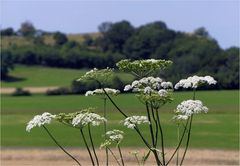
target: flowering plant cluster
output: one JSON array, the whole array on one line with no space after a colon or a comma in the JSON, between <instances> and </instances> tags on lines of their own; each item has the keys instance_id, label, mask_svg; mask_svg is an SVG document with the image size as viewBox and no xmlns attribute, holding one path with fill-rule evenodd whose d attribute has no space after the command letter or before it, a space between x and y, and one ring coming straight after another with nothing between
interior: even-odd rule
<instances>
[{"instance_id":1,"label":"flowering plant cluster","mask_svg":"<svg viewBox=\"0 0 240 166\"><path fill-rule=\"evenodd\" d=\"M51 133L46 126L48 124L55 120L65 125L78 129L82 137L84 143L88 151L92 165L100 166L98 155L95 150L94 140L91 133L91 127L103 124L104 132L103 136L105 141L100 145L101 149L105 149L106 165L109 165L110 153L119 166L125 166L124 157L121 150L120 144L123 140L125 133L118 129L108 130L109 126L108 126L106 101L109 100L123 117L120 121L122 125L126 127L126 129L131 129L135 131L137 136L139 136L148 150L148 152L143 158L142 162L137 161L140 163L145 164L149 156L152 154L158 166L162 165L163 166L169 165L174 157L176 158L176 165L182 165L189 145L193 120L193 116L194 116L200 113L208 113L208 108L200 100L196 100L196 92L198 87L206 85L213 85L217 83L212 76L193 76L180 80L175 86L170 82L158 77L153 77L157 72L164 69L172 64L172 61L150 59L144 60L136 60L134 61L128 60L122 60L116 64L119 70L131 73L137 78L132 83L125 86L124 91L127 92L133 92L140 102L144 104L146 110L145 115L138 115L128 116L126 112L120 108L113 98L116 95L121 94L119 90L109 88L105 87L106 83L113 73L113 69L108 68L104 69L93 69L77 80L80 81L95 81L99 84L100 88L92 91L87 91L85 96L101 96L103 100L103 115L96 114L94 108L87 108L77 112L71 113L60 113L56 115L47 112L40 115L36 115L33 119L28 122L26 129L29 133L36 126L44 128L56 145L79 165L81 164L74 156L68 153L66 149L62 147ZM173 116L172 120L176 123L177 140L178 140L176 148L170 156L167 156L165 150L165 140L161 113L162 106L173 101L173 92L180 88L190 88L193 92L193 98L183 101L177 105L175 110L173 110ZM141 131L140 125L147 125L149 128L149 136L147 136ZM112 150L111 144L115 144L119 154L119 159L117 156ZM184 147L182 155L179 153L179 147ZM85 137L85 131L88 130L88 137ZM138 159L138 154L134 152L134 156ZM87 142L91 142L91 149ZM185 148L183 144L184 140L186 143Z\"/></svg>"}]
</instances>

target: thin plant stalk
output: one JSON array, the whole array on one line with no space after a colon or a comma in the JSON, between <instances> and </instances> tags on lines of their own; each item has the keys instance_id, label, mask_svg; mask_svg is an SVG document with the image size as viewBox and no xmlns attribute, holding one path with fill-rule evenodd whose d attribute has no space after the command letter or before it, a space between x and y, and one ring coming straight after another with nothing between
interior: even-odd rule
<instances>
[{"instance_id":1,"label":"thin plant stalk","mask_svg":"<svg viewBox=\"0 0 240 166\"><path fill-rule=\"evenodd\" d=\"M155 115L152 103L151 104L151 110L153 119L155 123L155 129L156 127L155 134L155 145L153 146L157 147L158 139L158 123L156 118Z\"/></svg>"},{"instance_id":2,"label":"thin plant stalk","mask_svg":"<svg viewBox=\"0 0 240 166\"><path fill-rule=\"evenodd\" d=\"M191 132L192 123L193 115L191 115L190 120L189 128L188 133L187 141L184 153L180 163L180 166L182 165L187 151L189 144Z\"/></svg>"},{"instance_id":3,"label":"thin plant stalk","mask_svg":"<svg viewBox=\"0 0 240 166\"><path fill-rule=\"evenodd\" d=\"M108 98L111 102L123 116L126 118L128 117L116 104L112 99L107 93L104 88L102 88L104 92Z\"/></svg>"},{"instance_id":4,"label":"thin plant stalk","mask_svg":"<svg viewBox=\"0 0 240 166\"><path fill-rule=\"evenodd\" d=\"M134 154L135 157L139 166L141 166L141 164L138 158L137 154Z\"/></svg>"},{"instance_id":5,"label":"thin plant stalk","mask_svg":"<svg viewBox=\"0 0 240 166\"><path fill-rule=\"evenodd\" d=\"M148 121L150 122L149 125L150 132L151 136L152 142L153 147L155 148L157 147L154 147L155 142L154 137L152 125L152 121L151 120L149 108L147 103L145 103L147 112Z\"/></svg>"},{"instance_id":6,"label":"thin plant stalk","mask_svg":"<svg viewBox=\"0 0 240 166\"><path fill-rule=\"evenodd\" d=\"M121 165L117 158L110 148L107 147L107 148L110 152L118 164L120 166L121 166Z\"/></svg>"},{"instance_id":7,"label":"thin plant stalk","mask_svg":"<svg viewBox=\"0 0 240 166\"><path fill-rule=\"evenodd\" d=\"M91 152L88 146L87 142L83 133L82 129L80 129L80 132L83 139L85 145L88 151L91 161L93 166L95 165Z\"/></svg>"},{"instance_id":8,"label":"thin plant stalk","mask_svg":"<svg viewBox=\"0 0 240 166\"><path fill-rule=\"evenodd\" d=\"M162 154L163 164L164 166L165 164L165 159L164 144L163 131L161 126L160 119L158 112L158 110L156 110L157 115L157 119L160 131L161 141Z\"/></svg>"},{"instance_id":9,"label":"thin plant stalk","mask_svg":"<svg viewBox=\"0 0 240 166\"><path fill-rule=\"evenodd\" d=\"M61 150L65 153L71 158L80 166L81 166L80 162L74 157L63 148L54 137L46 127L46 126L43 125L43 127L50 137Z\"/></svg>"},{"instance_id":10,"label":"thin plant stalk","mask_svg":"<svg viewBox=\"0 0 240 166\"><path fill-rule=\"evenodd\" d=\"M88 124L88 128L89 136L91 144L95 158L98 166L99 166L99 162L95 149L92 137L90 126L90 124Z\"/></svg>"},{"instance_id":11,"label":"thin plant stalk","mask_svg":"<svg viewBox=\"0 0 240 166\"><path fill-rule=\"evenodd\" d=\"M187 151L188 150L189 142L190 142L191 130L192 126L193 114L192 114L190 118L190 123L188 133L187 141L183 156L181 161L180 166L182 165ZM196 96L196 88L194 88L193 91L193 100L195 100Z\"/></svg>"},{"instance_id":12,"label":"thin plant stalk","mask_svg":"<svg viewBox=\"0 0 240 166\"><path fill-rule=\"evenodd\" d=\"M170 163L173 158L180 147L184 137L187 130L188 122L189 124L189 119L188 119L185 126L184 125L184 130L182 134L181 138L175 150L170 158L166 164L167 165Z\"/></svg>"},{"instance_id":13,"label":"thin plant stalk","mask_svg":"<svg viewBox=\"0 0 240 166\"><path fill-rule=\"evenodd\" d=\"M116 104L107 93L104 88L102 88L104 92L108 98L111 102L123 116L126 118L128 117ZM153 152L154 152L154 151L147 141L143 136L137 127L134 127L134 128L143 141L144 143L148 148L150 150ZM157 160L157 164L160 165L162 165L160 160ZM158 154L154 154L155 156ZM102 85L100 84L99 84L100 86Z\"/></svg>"},{"instance_id":14,"label":"thin plant stalk","mask_svg":"<svg viewBox=\"0 0 240 166\"><path fill-rule=\"evenodd\" d=\"M108 151L107 147L105 147L106 159L106 166L110 165L109 164L109 160ZM107 98L105 97L103 98L104 102L104 117L106 120L106 102ZM107 125L105 121L104 122L104 130L105 134L107 131ZM106 139L106 133L105 135L105 141Z\"/></svg>"},{"instance_id":15,"label":"thin plant stalk","mask_svg":"<svg viewBox=\"0 0 240 166\"><path fill-rule=\"evenodd\" d=\"M122 166L126 165L124 163L124 162L122 154L121 149L119 144L117 144L117 146L120 156L122 164Z\"/></svg>"},{"instance_id":16,"label":"thin plant stalk","mask_svg":"<svg viewBox=\"0 0 240 166\"><path fill-rule=\"evenodd\" d=\"M152 142L153 150L152 151L154 154L155 160L156 160L158 165L160 164L159 160L160 161L156 150L154 137L152 125L152 121L151 120L149 108L147 103L145 103L147 112L147 116L150 123L149 124L150 131Z\"/></svg>"},{"instance_id":17,"label":"thin plant stalk","mask_svg":"<svg viewBox=\"0 0 240 166\"><path fill-rule=\"evenodd\" d=\"M178 123L177 130L177 142L179 142L180 136L179 129L179 125ZM178 166L179 154L179 148L177 151L176 162L176 166Z\"/></svg>"}]
</instances>

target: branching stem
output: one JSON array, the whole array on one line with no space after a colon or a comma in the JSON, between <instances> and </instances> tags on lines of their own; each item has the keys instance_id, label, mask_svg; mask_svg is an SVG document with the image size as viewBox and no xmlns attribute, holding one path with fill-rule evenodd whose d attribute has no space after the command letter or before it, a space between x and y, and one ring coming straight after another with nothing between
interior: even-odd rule
<instances>
[{"instance_id":1,"label":"branching stem","mask_svg":"<svg viewBox=\"0 0 240 166\"><path fill-rule=\"evenodd\" d=\"M80 166L81 166L80 162L74 157L65 150L58 142L46 127L46 126L43 125L43 127L50 137L60 149L70 157Z\"/></svg>"}]
</instances>

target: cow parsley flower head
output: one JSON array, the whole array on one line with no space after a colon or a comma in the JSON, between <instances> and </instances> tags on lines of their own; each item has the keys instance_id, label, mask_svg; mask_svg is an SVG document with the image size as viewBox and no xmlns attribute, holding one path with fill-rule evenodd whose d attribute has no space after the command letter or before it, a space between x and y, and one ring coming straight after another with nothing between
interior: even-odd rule
<instances>
[{"instance_id":1,"label":"cow parsley flower head","mask_svg":"<svg viewBox=\"0 0 240 166\"><path fill-rule=\"evenodd\" d=\"M202 112L206 113L208 112L208 108L205 106L203 104L200 100L187 100L185 101L184 101L177 106L177 108L176 113L180 113L187 116L192 116L190 115L200 113Z\"/></svg>"},{"instance_id":2,"label":"cow parsley flower head","mask_svg":"<svg viewBox=\"0 0 240 166\"><path fill-rule=\"evenodd\" d=\"M105 133L107 134L105 134L108 140L112 142L117 142L117 143L121 142L124 137L123 134L125 133L123 131L114 129L115 130L112 130Z\"/></svg>"},{"instance_id":3,"label":"cow parsley flower head","mask_svg":"<svg viewBox=\"0 0 240 166\"><path fill-rule=\"evenodd\" d=\"M178 82L175 86L174 88L177 89L181 88L179 87L186 88L191 88L195 89L202 85L206 84L210 85L218 83L217 82L213 77L209 76L201 77L203 76L194 76L190 77L186 78L188 79L183 79Z\"/></svg>"},{"instance_id":4,"label":"cow parsley flower head","mask_svg":"<svg viewBox=\"0 0 240 166\"><path fill-rule=\"evenodd\" d=\"M163 60L157 59L152 59L140 60L136 60L132 61L128 59L125 59L120 61L116 64L119 69L126 72L130 72L134 74L136 76L140 78L145 77L161 69L163 69L171 65L172 63L172 61Z\"/></svg>"},{"instance_id":5,"label":"cow parsley flower head","mask_svg":"<svg viewBox=\"0 0 240 166\"><path fill-rule=\"evenodd\" d=\"M162 88L165 89L173 89L173 84L170 82L162 82L161 85Z\"/></svg>"},{"instance_id":6,"label":"cow parsley flower head","mask_svg":"<svg viewBox=\"0 0 240 166\"><path fill-rule=\"evenodd\" d=\"M103 90L103 89L96 89L93 91L87 91L85 94L85 96L102 95L106 95L105 94ZM120 93L120 91L115 89L108 88L104 88L104 89L105 90L107 94L112 95L116 95Z\"/></svg>"},{"instance_id":7,"label":"cow parsley flower head","mask_svg":"<svg viewBox=\"0 0 240 166\"><path fill-rule=\"evenodd\" d=\"M95 80L102 83L105 83L109 80L108 79L112 77L113 73L113 69L109 68L103 69L99 69L95 68L91 70L85 73L86 74L82 76L78 79L76 80L78 81L82 81Z\"/></svg>"},{"instance_id":8,"label":"cow parsley flower head","mask_svg":"<svg viewBox=\"0 0 240 166\"><path fill-rule=\"evenodd\" d=\"M149 123L147 124L151 123L149 122L147 117L145 116L133 116L126 118L123 123L123 125L127 127L127 128L134 129L136 126L137 125L145 123Z\"/></svg>"},{"instance_id":9,"label":"cow parsley flower head","mask_svg":"<svg viewBox=\"0 0 240 166\"><path fill-rule=\"evenodd\" d=\"M94 113L84 112L86 113L81 113L77 115L73 118L72 123L73 126L78 128L82 128L87 125L90 124L93 126L98 126L102 123L106 122L107 120L103 117L102 117L99 115Z\"/></svg>"},{"instance_id":10,"label":"cow parsley flower head","mask_svg":"<svg viewBox=\"0 0 240 166\"><path fill-rule=\"evenodd\" d=\"M57 116L55 115L53 115L47 112L43 113L42 115L38 115L34 116L34 118L28 122L26 129L26 131L30 132L31 129L37 126L39 127L45 124L50 124L52 120L53 119Z\"/></svg>"},{"instance_id":11,"label":"cow parsley flower head","mask_svg":"<svg viewBox=\"0 0 240 166\"><path fill-rule=\"evenodd\" d=\"M173 118L173 120L178 121L184 121L188 119L190 117L186 115L182 115L178 114L180 115L175 115Z\"/></svg>"},{"instance_id":12,"label":"cow parsley flower head","mask_svg":"<svg viewBox=\"0 0 240 166\"><path fill-rule=\"evenodd\" d=\"M163 82L163 80L161 78L157 77L145 77L141 79L133 81L131 85L126 85L124 89L124 91L128 91L131 90L135 92L143 91L146 94L150 94L151 91L155 90L159 90L163 88L164 89L172 89L172 87L173 87L171 82Z\"/></svg>"},{"instance_id":13,"label":"cow parsley flower head","mask_svg":"<svg viewBox=\"0 0 240 166\"><path fill-rule=\"evenodd\" d=\"M166 97L168 95L168 91L164 89L162 89L158 91L159 96L164 97Z\"/></svg>"}]
</instances>

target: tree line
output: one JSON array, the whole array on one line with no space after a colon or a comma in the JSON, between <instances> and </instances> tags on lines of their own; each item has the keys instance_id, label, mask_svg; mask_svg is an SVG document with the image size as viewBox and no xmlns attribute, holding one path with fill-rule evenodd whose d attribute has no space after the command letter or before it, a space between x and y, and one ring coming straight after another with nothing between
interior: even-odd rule
<instances>
[{"instance_id":1,"label":"tree line","mask_svg":"<svg viewBox=\"0 0 240 166\"><path fill-rule=\"evenodd\" d=\"M6 73L2 66L13 66L12 64L17 63L31 65L40 65L56 67L77 68L91 68L95 67L99 68L114 67L116 62L122 59L144 59L151 58L172 60L174 64L167 70L159 74L163 77L175 83L180 79L196 74L201 75L211 75L218 80L218 89L239 89L239 47L231 47L227 49L222 49L214 38L210 36L206 29L201 27L190 33L176 31L169 29L165 23L161 21L152 22L135 28L130 22L124 20L119 22L105 22L98 26L100 35L94 38L90 35L83 35L83 42L80 43L69 39L66 34L59 32L48 32L37 30L31 23L27 22L23 23L17 32L8 28L1 30L1 35L4 36L18 35L32 41L33 45L31 47L27 46L19 46L13 45L6 48L1 51L2 62L1 69L2 76L5 75L2 71ZM55 44L46 44L43 39L44 35L52 35Z\"/></svg>"}]
</instances>

